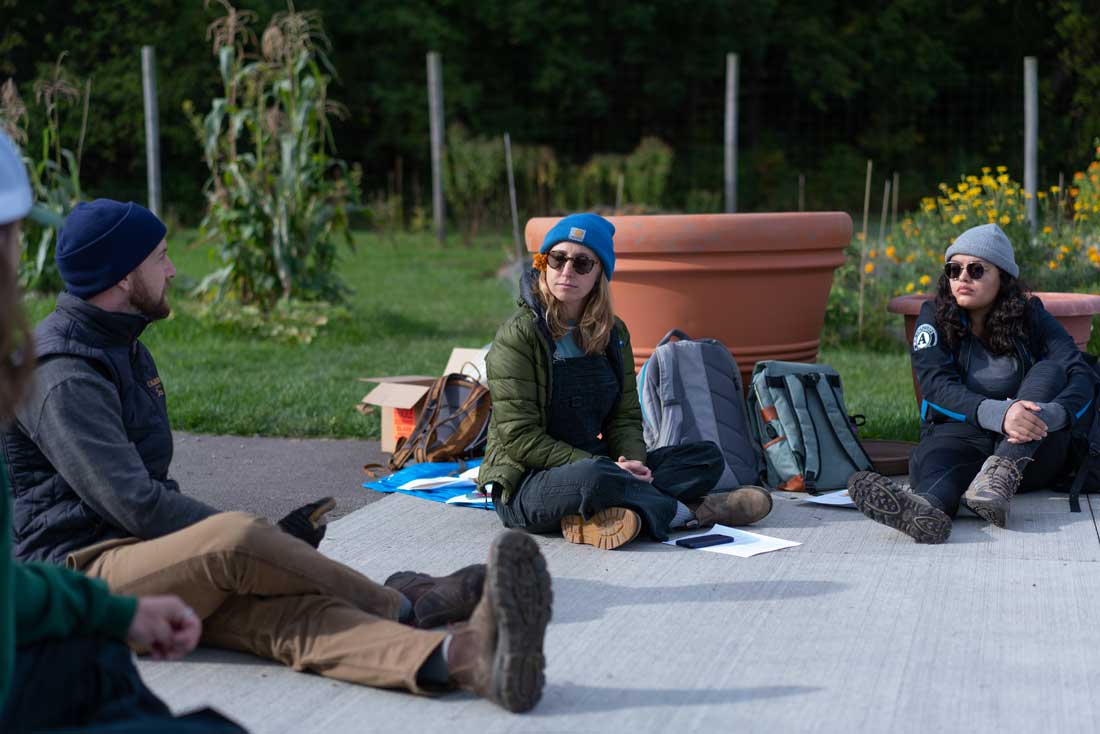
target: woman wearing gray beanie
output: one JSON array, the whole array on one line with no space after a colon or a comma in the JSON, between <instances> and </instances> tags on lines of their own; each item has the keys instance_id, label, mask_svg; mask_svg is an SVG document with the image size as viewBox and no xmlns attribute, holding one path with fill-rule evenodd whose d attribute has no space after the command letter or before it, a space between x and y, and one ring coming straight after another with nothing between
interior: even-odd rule
<instances>
[{"instance_id":1,"label":"woman wearing gray beanie","mask_svg":"<svg viewBox=\"0 0 1100 734\"><path fill-rule=\"evenodd\" d=\"M1096 388L1095 374L1068 333L1022 285L1011 242L996 224L987 224L964 231L947 250L934 301L923 304L914 335L910 357L921 388L921 439L910 460L911 491L902 491L887 478L873 472L858 472L849 482L849 494L860 510L870 518L908 534L918 542L939 543L946 541L960 503L997 527L1005 527L1011 500L1018 489L1050 488L1061 475L1069 454L1071 437L1087 431L1095 411L1090 409Z\"/></svg>"}]
</instances>

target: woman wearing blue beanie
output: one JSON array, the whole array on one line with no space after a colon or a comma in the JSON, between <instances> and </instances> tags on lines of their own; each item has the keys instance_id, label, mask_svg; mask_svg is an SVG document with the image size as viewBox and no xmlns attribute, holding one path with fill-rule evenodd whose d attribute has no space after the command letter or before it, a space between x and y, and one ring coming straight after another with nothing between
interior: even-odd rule
<instances>
[{"instance_id":1,"label":"woman wearing blue beanie","mask_svg":"<svg viewBox=\"0 0 1100 734\"><path fill-rule=\"evenodd\" d=\"M566 216L548 232L530 270L521 281L522 298L516 312L499 328L487 358L488 383L493 402L486 455L479 474L479 485L490 494L504 526L536 532L562 532L567 540L612 550L632 540L644 530L655 540L666 540L670 528L715 524L744 525L765 517L771 509L771 496L763 489L748 486L722 494L709 495L721 476L725 460L715 443L701 442L646 451L629 334L624 323L613 312L609 284L615 268L614 226L603 217L589 213Z\"/></svg>"},{"instance_id":2,"label":"woman wearing blue beanie","mask_svg":"<svg viewBox=\"0 0 1100 734\"><path fill-rule=\"evenodd\" d=\"M923 304L913 338L911 358L921 389L921 439L910 460L911 492L902 491L887 478L872 472L858 472L849 481L849 494L859 509L872 519L906 533L920 543L943 543L950 534L951 522L961 503L998 528L1006 525L1011 500L1018 489L1051 488L1067 463L1072 436L1086 432L1091 424L1096 377L1067 331L1021 283L1011 242L996 224L986 224L964 231L946 251L944 271L939 278L935 299Z\"/></svg>"}]
</instances>

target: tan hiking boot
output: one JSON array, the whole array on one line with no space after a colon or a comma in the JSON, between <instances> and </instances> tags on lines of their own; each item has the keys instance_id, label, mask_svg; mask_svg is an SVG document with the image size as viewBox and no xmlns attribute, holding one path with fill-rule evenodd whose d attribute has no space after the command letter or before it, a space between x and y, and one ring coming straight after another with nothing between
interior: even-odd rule
<instances>
[{"instance_id":1,"label":"tan hiking boot","mask_svg":"<svg viewBox=\"0 0 1100 734\"><path fill-rule=\"evenodd\" d=\"M404 571L393 574L383 584L400 592L412 603L415 625L421 628L429 628L468 619L481 598L487 567L483 564L475 564L458 570L447 576L437 578L424 573Z\"/></svg>"},{"instance_id":2,"label":"tan hiking boot","mask_svg":"<svg viewBox=\"0 0 1100 734\"><path fill-rule=\"evenodd\" d=\"M586 521L581 515L570 515L561 519L561 531L566 540L572 543L590 545L607 550L618 548L633 540L639 535L642 525L640 517L635 511L621 507L613 507L596 513Z\"/></svg>"},{"instance_id":3,"label":"tan hiking boot","mask_svg":"<svg viewBox=\"0 0 1100 734\"><path fill-rule=\"evenodd\" d=\"M448 651L448 668L451 679L457 686L475 693L513 712L524 712L534 707L540 699L545 680L543 644L546 628L551 616L552 596L551 579L537 544L530 536L520 531L511 530L498 535L491 545L486 578L481 599L468 622L454 629Z\"/></svg>"},{"instance_id":4,"label":"tan hiking boot","mask_svg":"<svg viewBox=\"0 0 1100 734\"><path fill-rule=\"evenodd\" d=\"M982 518L998 527L1006 527L1010 503L1022 480L1022 472L1016 460L994 455L988 457L962 497L962 502ZM1020 463L1025 463L1031 459L1022 459Z\"/></svg>"},{"instance_id":5,"label":"tan hiking boot","mask_svg":"<svg viewBox=\"0 0 1100 734\"><path fill-rule=\"evenodd\" d=\"M863 471L853 474L848 483L849 496L861 512L872 520L905 533L919 543L938 544L946 542L951 530L951 519L947 514L935 507L925 498L907 491L893 483L889 478L874 472Z\"/></svg>"},{"instance_id":6,"label":"tan hiking boot","mask_svg":"<svg viewBox=\"0 0 1100 734\"><path fill-rule=\"evenodd\" d=\"M702 501L691 508L695 515L699 526L707 526L717 524L728 526L739 526L754 523L766 517L772 511L773 503L770 493L762 487L748 485L728 492L706 496Z\"/></svg>"}]
</instances>

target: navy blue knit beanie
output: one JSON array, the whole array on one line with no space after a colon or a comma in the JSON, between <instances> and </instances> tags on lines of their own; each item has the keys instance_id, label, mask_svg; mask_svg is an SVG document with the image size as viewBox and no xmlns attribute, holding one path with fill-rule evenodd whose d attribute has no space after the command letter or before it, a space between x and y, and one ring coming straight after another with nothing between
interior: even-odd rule
<instances>
[{"instance_id":1,"label":"navy blue knit beanie","mask_svg":"<svg viewBox=\"0 0 1100 734\"><path fill-rule=\"evenodd\" d=\"M151 211L133 202L123 203L108 199L98 199L91 202L80 202L65 219L58 237L55 258L61 276L69 293L83 299L99 294L115 285L141 264L166 236L166 227Z\"/></svg>"},{"instance_id":2,"label":"navy blue knit beanie","mask_svg":"<svg viewBox=\"0 0 1100 734\"><path fill-rule=\"evenodd\" d=\"M538 252L545 254L555 245L562 242L572 242L584 245L593 251L601 262L604 276L610 281L615 267L615 256L613 245L614 225L606 219L594 213L583 213L566 216L548 231Z\"/></svg>"}]
</instances>

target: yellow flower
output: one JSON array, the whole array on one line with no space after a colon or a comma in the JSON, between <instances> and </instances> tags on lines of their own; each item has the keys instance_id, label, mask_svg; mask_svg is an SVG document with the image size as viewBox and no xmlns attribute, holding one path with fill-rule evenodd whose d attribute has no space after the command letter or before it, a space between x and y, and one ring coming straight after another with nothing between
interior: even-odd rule
<instances>
[{"instance_id":1,"label":"yellow flower","mask_svg":"<svg viewBox=\"0 0 1100 734\"><path fill-rule=\"evenodd\" d=\"M1007 174L1002 174L997 177L997 182L1001 184L1009 184L1009 178ZM998 167L999 171L1002 167Z\"/></svg>"},{"instance_id":2,"label":"yellow flower","mask_svg":"<svg viewBox=\"0 0 1100 734\"><path fill-rule=\"evenodd\" d=\"M1052 233L1052 228L1049 226L1044 226L1044 227L1042 231L1044 234L1048 234Z\"/></svg>"},{"instance_id":3,"label":"yellow flower","mask_svg":"<svg viewBox=\"0 0 1100 734\"><path fill-rule=\"evenodd\" d=\"M915 255L911 253L911 254L907 255L905 259L906 264L907 263L912 263L915 259Z\"/></svg>"},{"instance_id":4,"label":"yellow flower","mask_svg":"<svg viewBox=\"0 0 1100 734\"><path fill-rule=\"evenodd\" d=\"M871 249L868 254L871 259L872 259L876 258L877 254L877 250L875 249Z\"/></svg>"},{"instance_id":5,"label":"yellow flower","mask_svg":"<svg viewBox=\"0 0 1100 734\"><path fill-rule=\"evenodd\" d=\"M865 240L865 233L861 232L856 234L856 239L861 242Z\"/></svg>"},{"instance_id":6,"label":"yellow flower","mask_svg":"<svg viewBox=\"0 0 1100 734\"><path fill-rule=\"evenodd\" d=\"M992 169L991 168L987 166L982 166L981 170L983 174L988 174L990 173Z\"/></svg>"},{"instance_id":7,"label":"yellow flower","mask_svg":"<svg viewBox=\"0 0 1100 734\"><path fill-rule=\"evenodd\" d=\"M978 177L973 175L966 175L966 181L971 184L977 184L979 181Z\"/></svg>"},{"instance_id":8,"label":"yellow flower","mask_svg":"<svg viewBox=\"0 0 1100 734\"><path fill-rule=\"evenodd\" d=\"M1036 194L1038 198L1042 199L1046 197L1046 193L1042 191L1040 191Z\"/></svg>"},{"instance_id":9,"label":"yellow flower","mask_svg":"<svg viewBox=\"0 0 1100 734\"><path fill-rule=\"evenodd\" d=\"M1063 253L1067 253L1071 252L1069 247L1065 245L1061 245L1059 249Z\"/></svg>"},{"instance_id":10,"label":"yellow flower","mask_svg":"<svg viewBox=\"0 0 1100 734\"><path fill-rule=\"evenodd\" d=\"M1054 194L1056 194L1060 192L1060 187L1056 185L1050 187L1050 192Z\"/></svg>"},{"instance_id":11,"label":"yellow flower","mask_svg":"<svg viewBox=\"0 0 1100 734\"><path fill-rule=\"evenodd\" d=\"M905 291L906 293L910 293L914 290L915 286L913 282L908 282L906 286L905 287Z\"/></svg>"},{"instance_id":12,"label":"yellow flower","mask_svg":"<svg viewBox=\"0 0 1100 734\"><path fill-rule=\"evenodd\" d=\"M874 270L874 263L869 262L865 264L864 269L865 273L869 274L873 272Z\"/></svg>"},{"instance_id":13,"label":"yellow flower","mask_svg":"<svg viewBox=\"0 0 1100 734\"><path fill-rule=\"evenodd\" d=\"M961 214L955 214L951 219L951 224L956 225L960 223L966 219L965 215Z\"/></svg>"},{"instance_id":14,"label":"yellow flower","mask_svg":"<svg viewBox=\"0 0 1100 734\"><path fill-rule=\"evenodd\" d=\"M1004 192L1007 197L1013 197L1016 195L1017 191L1014 189L1005 188Z\"/></svg>"},{"instance_id":15,"label":"yellow flower","mask_svg":"<svg viewBox=\"0 0 1100 734\"><path fill-rule=\"evenodd\" d=\"M1006 172L1007 171L1007 167L1002 165L1000 165L996 167L997 172L1002 174Z\"/></svg>"},{"instance_id":16,"label":"yellow flower","mask_svg":"<svg viewBox=\"0 0 1100 734\"><path fill-rule=\"evenodd\" d=\"M1053 260L1048 261L1048 266L1050 270L1053 270L1057 269L1057 262Z\"/></svg>"},{"instance_id":17,"label":"yellow flower","mask_svg":"<svg viewBox=\"0 0 1100 734\"><path fill-rule=\"evenodd\" d=\"M1007 215L1002 215L998 221L1002 225L1008 225L1011 221L1011 216Z\"/></svg>"},{"instance_id":18,"label":"yellow flower","mask_svg":"<svg viewBox=\"0 0 1100 734\"><path fill-rule=\"evenodd\" d=\"M966 191L969 187L967 183L965 182L960 182L957 186L958 192L962 192Z\"/></svg>"},{"instance_id":19,"label":"yellow flower","mask_svg":"<svg viewBox=\"0 0 1100 734\"><path fill-rule=\"evenodd\" d=\"M927 286L931 281L930 276L926 275L922 275L919 280L920 284L923 286Z\"/></svg>"},{"instance_id":20,"label":"yellow flower","mask_svg":"<svg viewBox=\"0 0 1100 734\"><path fill-rule=\"evenodd\" d=\"M892 245L885 247L885 252L886 256L890 258L894 258L896 254L896 247Z\"/></svg>"}]
</instances>

